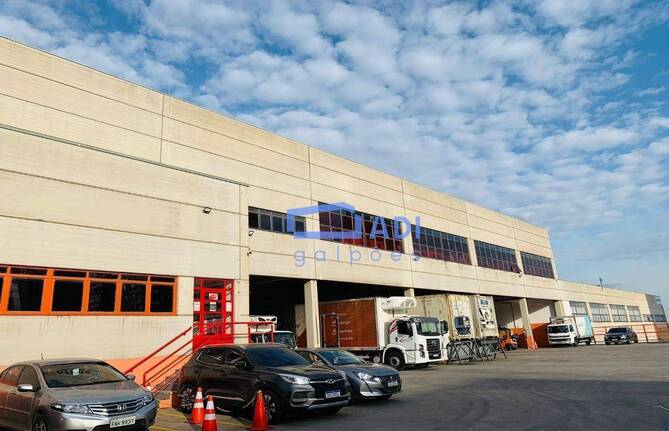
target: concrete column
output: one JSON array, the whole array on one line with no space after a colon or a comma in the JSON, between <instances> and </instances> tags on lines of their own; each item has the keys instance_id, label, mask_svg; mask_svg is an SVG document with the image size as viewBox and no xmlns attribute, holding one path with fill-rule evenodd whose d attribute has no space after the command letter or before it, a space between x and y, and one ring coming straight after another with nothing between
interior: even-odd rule
<instances>
[{"instance_id":1,"label":"concrete column","mask_svg":"<svg viewBox=\"0 0 669 431\"><path fill-rule=\"evenodd\" d=\"M318 291L317 280L309 280L304 285L305 320L306 327L307 345L308 348L316 348L321 346L320 339L320 324Z\"/></svg>"},{"instance_id":2,"label":"concrete column","mask_svg":"<svg viewBox=\"0 0 669 431\"><path fill-rule=\"evenodd\" d=\"M519 301L522 323L527 336L528 349L533 350L537 349L536 341L534 341L532 328L529 313L529 311L526 298L520 298Z\"/></svg>"},{"instance_id":3,"label":"concrete column","mask_svg":"<svg viewBox=\"0 0 669 431\"><path fill-rule=\"evenodd\" d=\"M239 185L239 204L240 208L239 225L239 277L235 279L234 292L234 297L233 322L245 322L249 320L250 308L250 286L249 263L250 254L248 230L248 187ZM248 329L246 325L235 325L234 330L236 343L248 343L248 337L246 333Z\"/></svg>"},{"instance_id":4,"label":"concrete column","mask_svg":"<svg viewBox=\"0 0 669 431\"><path fill-rule=\"evenodd\" d=\"M409 289L404 289L404 296L407 297L415 297L415 290L412 288L407 288Z\"/></svg>"},{"instance_id":5,"label":"concrete column","mask_svg":"<svg viewBox=\"0 0 669 431\"><path fill-rule=\"evenodd\" d=\"M522 263L522 259L521 252L517 249L516 248L515 252L518 268L520 268L522 274L526 273L525 272Z\"/></svg>"},{"instance_id":6,"label":"concrete column","mask_svg":"<svg viewBox=\"0 0 669 431\"><path fill-rule=\"evenodd\" d=\"M475 248L475 240L469 237L468 236L467 241L469 252L470 257L472 265L477 266L478 266L477 258Z\"/></svg>"}]
</instances>

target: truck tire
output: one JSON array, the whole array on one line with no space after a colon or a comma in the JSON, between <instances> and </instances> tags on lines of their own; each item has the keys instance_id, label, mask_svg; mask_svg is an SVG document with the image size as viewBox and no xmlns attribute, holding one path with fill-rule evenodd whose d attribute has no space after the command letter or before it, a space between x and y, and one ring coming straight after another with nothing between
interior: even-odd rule
<instances>
[{"instance_id":1,"label":"truck tire","mask_svg":"<svg viewBox=\"0 0 669 431\"><path fill-rule=\"evenodd\" d=\"M591 345L591 339L587 339L585 342L587 346Z\"/></svg>"},{"instance_id":2,"label":"truck tire","mask_svg":"<svg viewBox=\"0 0 669 431\"><path fill-rule=\"evenodd\" d=\"M396 350L394 350L389 352L386 356L386 364L394 368L399 371L403 370L406 364L402 353Z\"/></svg>"},{"instance_id":3,"label":"truck tire","mask_svg":"<svg viewBox=\"0 0 669 431\"><path fill-rule=\"evenodd\" d=\"M572 343L573 347L578 347L579 343L579 339L577 338L575 338L573 344Z\"/></svg>"}]
</instances>

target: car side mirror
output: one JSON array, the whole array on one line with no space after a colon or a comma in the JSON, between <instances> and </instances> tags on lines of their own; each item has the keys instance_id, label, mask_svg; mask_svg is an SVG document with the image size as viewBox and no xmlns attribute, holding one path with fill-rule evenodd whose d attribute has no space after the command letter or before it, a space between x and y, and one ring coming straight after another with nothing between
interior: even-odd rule
<instances>
[{"instance_id":1,"label":"car side mirror","mask_svg":"<svg viewBox=\"0 0 669 431\"><path fill-rule=\"evenodd\" d=\"M128 380L134 381L136 380L136 376L133 374L127 374L126 376Z\"/></svg>"},{"instance_id":2,"label":"car side mirror","mask_svg":"<svg viewBox=\"0 0 669 431\"><path fill-rule=\"evenodd\" d=\"M33 385L31 384L19 384L17 388L19 392L36 392L36 391Z\"/></svg>"},{"instance_id":3,"label":"car side mirror","mask_svg":"<svg viewBox=\"0 0 669 431\"><path fill-rule=\"evenodd\" d=\"M243 361L243 360L235 363L235 367L238 369L246 370L250 370L252 367L247 361Z\"/></svg>"}]
</instances>

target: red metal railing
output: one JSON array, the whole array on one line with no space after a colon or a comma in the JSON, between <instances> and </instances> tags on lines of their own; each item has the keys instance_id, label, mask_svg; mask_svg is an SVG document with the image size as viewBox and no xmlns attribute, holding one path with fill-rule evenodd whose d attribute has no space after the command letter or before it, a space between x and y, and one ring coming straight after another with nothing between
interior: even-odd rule
<instances>
[{"instance_id":1,"label":"red metal railing","mask_svg":"<svg viewBox=\"0 0 669 431\"><path fill-rule=\"evenodd\" d=\"M641 342L651 343L654 342L669 341L669 323L664 323L660 324L656 323L644 323L634 324L625 322L621 322L617 325L610 325L593 327L593 332L596 342L604 342L604 336L610 328L629 326L636 332L640 343Z\"/></svg>"},{"instance_id":2,"label":"red metal railing","mask_svg":"<svg viewBox=\"0 0 669 431\"><path fill-rule=\"evenodd\" d=\"M159 392L171 383L168 375L170 371L176 372L199 348L209 345L232 344L236 342L274 342L274 322L231 322L215 321L213 322L198 322L181 332L176 336L153 351L148 355L125 370L125 375L137 370L144 365L148 367L142 373L142 385L146 387L153 385L153 392ZM246 326L246 331L236 333L234 328L240 325ZM156 358L155 362L150 360Z\"/></svg>"}]
</instances>

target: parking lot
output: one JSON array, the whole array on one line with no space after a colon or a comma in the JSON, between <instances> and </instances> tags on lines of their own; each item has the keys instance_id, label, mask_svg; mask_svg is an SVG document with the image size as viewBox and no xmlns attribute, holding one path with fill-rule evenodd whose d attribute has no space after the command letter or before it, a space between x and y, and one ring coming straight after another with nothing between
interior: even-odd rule
<instances>
[{"instance_id":1,"label":"parking lot","mask_svg":"<svg viewBox=\"0 0 669 431\"><path fill-rule=\"evenodd\" d=\"M316 416L290 420L273 428L277 430L343 430L363 427L367 430L432 430L454 429L477 430L500 429L555 430L576 429L603 430L669 430L669 344L639 344L635 345L546 348L535 352L519 351L511 353L508 360L501 358L493 362L462 365L440 365L421 370L403 370L404 389L401 394L386 402L349 406L334 416ZM162 410L154 430L159 431L185 431L191 429L182 415L174 410ZM219 430L234 430L249 427L247 422L219 415Z\"/></svg>"}]
</instances>

